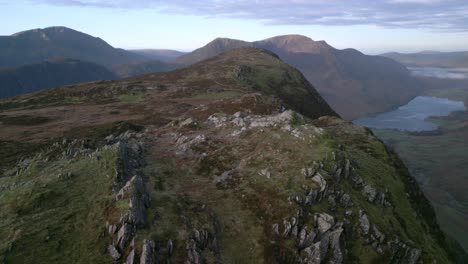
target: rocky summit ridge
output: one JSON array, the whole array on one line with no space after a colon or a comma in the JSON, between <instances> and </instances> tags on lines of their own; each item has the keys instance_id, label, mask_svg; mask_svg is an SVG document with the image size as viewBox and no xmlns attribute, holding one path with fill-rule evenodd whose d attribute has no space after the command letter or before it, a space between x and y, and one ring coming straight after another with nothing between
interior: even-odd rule
<instances>
[{"instance_id":1,"label":"rocky summit ridge","mask_svg":"<svg viewBox=\"0 0 468 264\"><path fill-rule=\"evenodd\" d=\"M48 90L0 101L0 171L0 261L8 263L302 263L464 263L467 255L440 231L431 206L401 161L368 130L340 119L299 72L268 51L254 48L240 48L189 67L164 74L154 74L118 81L94 82Z\"/></svg>"}]
</instances>

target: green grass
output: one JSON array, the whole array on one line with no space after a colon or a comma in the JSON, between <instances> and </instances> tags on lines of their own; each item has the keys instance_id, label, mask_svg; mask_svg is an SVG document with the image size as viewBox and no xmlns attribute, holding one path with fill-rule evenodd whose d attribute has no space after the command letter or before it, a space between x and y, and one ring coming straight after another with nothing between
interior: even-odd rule
<instances>
[{"instance_id":1,"label":"green grass","mask_svg":"<svg viewBox=\"0 0 468 264\"><path fill-rule=\"evenodd\" d=\"M221 91L223 92L218 92L206 93L198 94L194 96L190 97L190 99L201 100L211 100L228 99L240 96L243 94L237 91Z\"/></svg>"},{"instance_id":2,"label":"green grass","mask_svg":"<svg viewBox=\"0 0 468 264\"><path fill-rule=\"evenodd\" d=\"M11 190L3 191L0 197L0 259L7 263L107 263L109 259L105 251L107 241L102 236L106 219L106 211L113 207L114 199L110 189L117 157L115 148L100 150L101 159L99 161L94 157L81 156L71 161L61 159L50 162L44 162L39 156L33 159L29 168L16 176L0 178L0 184L14 183L19 186ZM69 179L59 178L60 170L64 173L71 172L73 176Z\"/></svg>"},{"instance_id":3,"label":"green grass","mask_svg":"<svg viewBox=\"0 0 468 264\"><path fill-rule=\"evenodd\" d=\"M24 115L16 116L12 116L0 115L0 123L4 125L26 126L31 126L43 124L48 122L51 120L47 117L37 116Z\"/></svg>"},{"instance_id":4,"label":"green grass","mask_svg":"<svg viewBox=\"0 0 468 264\"><path fill-rule=\"evenodd\" d=\"M141 101L144 97L146 93L144 92L132 92L130 93L125 93L118 96L118 100L123 103L130 104L136 103Z\"/></svg>"}]
</instances>

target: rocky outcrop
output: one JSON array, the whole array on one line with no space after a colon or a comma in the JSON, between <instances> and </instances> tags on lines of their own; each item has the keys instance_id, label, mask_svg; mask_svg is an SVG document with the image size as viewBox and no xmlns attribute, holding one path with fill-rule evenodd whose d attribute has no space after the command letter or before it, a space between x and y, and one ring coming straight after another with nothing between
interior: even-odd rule
<instances>
[{"instance_id":1,"label":"rocky outcrop","mask_svg":"<svg viewBox=\"0 0 468 264\"><path fill-rule=\"evenodd\" d=\"M150 264L159 263L158 258L156 245L154 241L150 240L144 240L143 243L141 256L140 260L140 264Z\"/></svg>"},{"instance_id":2,"label":"rocky outcrop","mask_svg":"<svg viewBox=\"0 0 468 264\"><path fill-rule=\"evenodd\" d=\"M147 215L146 210L149 206L149 198L143 176L139 169L144 165L142 135L129 132L127 132L117 137L112 136L106 137L106 141L117 148L117 169L115 174L112 188L115 194L116 201L120 202L127 203L127 208L122 214L118 223L106 224L109 235L114 238L114 243L108 249L109 253L114 260L120 259L128 252L125 259L126 264L138 263L134 240L137 228L147 225ZM144 260L152 261L156 259L154 242L145 240L143 244L143 250L140 262ZM145 262L149 264L155 262Z\"/></svg>"}]
</instances>

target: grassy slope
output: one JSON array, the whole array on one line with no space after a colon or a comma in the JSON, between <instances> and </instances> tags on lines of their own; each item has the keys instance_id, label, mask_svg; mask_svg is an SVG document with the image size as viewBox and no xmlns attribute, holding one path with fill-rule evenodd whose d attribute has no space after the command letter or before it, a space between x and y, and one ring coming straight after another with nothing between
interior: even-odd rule
<instances>
[{"instance_id":1,"label":"grassy slope","mask_svg":"<svg viewBox=\"0 0 468 264\"><path fill-rule=\"evenodd\" d=\"M467 140L468 136L468 112L458 112L446 117L430 118L429 120L441 126L442 134L431 136L413 135L391 130L376 130L376 135L381 138L394 148L408 166L412 174L417 178L426 194L434 205L442 229L461 243L464 248L468 250L468 198L465 191L468 186L467 170L468 148ZM428 95L464 101L468 106L468 90L457 89L429 90Z\"/></svg>"},{"instance_id":2,"label":"grassy slope","mask_svg":"<svg viewBox=\"0 0 468 264\"><path fill-rule=\"evenodd\" d=\"M152 238L164 247L168 238L175 240L174 263L180 263L184 258L185 242L194 229L205 228L218 235L222 246L220 256L204 251L207 260L221 258L227 263L274 263L278 256L286 258L296 250L291 240L272 240L271 225L291 216L299 208L287 201L288 196L304 193L300 186L305 184L318 187L301 175L301 169L322 159L329 167L331 152L352 159L359 174L369 183L380 189L389 189L395 210L372 204L346 181L339 182L339 187L351 194L354 204L352 221L356 224L359 207L367 212L371 221L389 236L397 236L408 245L423 250L422 260L436 259L440 263L449 263L448 257L443 248L445 241L437 241L437 228L431 221L431 209L412 183L404 169L376 138L363 129L333 118L308 123L296 122L292 125L306 135L303 140L277 128L252 129L242 134L239 138L231 136L236 129L231 126L215 128L206 125L205 119L213 113L232 113L243 110L258 114L275 112L277 100L274 96L257 94L270 85L279 85L303 91L300 75L295 75L285 83L274 78L258 78L273 71L261 63L280 63L275 57L256 57L254 53L244 59L249 66L259 64L256 71L242 79L233 78L240 68L232 66L230 59L221 57L202 65L161 76L150 76L126 82L106 82L71 89L63 88L6 101L1 105L5 114L16 116L16 111L32 114L49 106L82 107L116 105L120 111L129 108L147 114L146 118L132 121L147 125L146 137L150 138L144 171L151 197L151 205L148 216L150 225L140 230L136 237L137 244L145 238ZM18 175L9 173L0 179L0 184L19 183L17 189L0 193L1 216L0 221L1 256L8 262L35 263L39 262L106 263L110 260L105 249L109 241L104 235L106 219L123 205L115 203L110 191L111 179L114 169L115 151L101 149L101 160L86 155L71 159L59 159L61 151L35 156L28 170ZM105 135L125 131L133 126L104 124L94 129L78 126L80 120L95 118L98 114L104 121L114 115L100 109L95 113L75 117L64 134L56 133L56 138L86 138L90 148L99 148ZM389 263L388 256L377 255L356 233L351 232L346 240L348 250L347 263ZM206 134L207 142L193 146L197 155L181 156L174 154L179 147L173 139L185 135L191 137ZM327 200L309 209L313 212L329 212L342 221L344 213L342 209L332 212ZM235 168L232 179L225 186L213 183L214 176ZM177 121L190 116L198 121L200 125L190 129L177 127ZM168 126L160 127L157 110L172 120ZM24 150L15 154L18 159L32 152L36 145L25 145ZM57 174L61 167L64 172L72 172L72 178L62 180ZM264 169L271 171L270 179L257 173ZM315 126L323 127L327 132L317 134ZM3 124L3 131L19 128ZM0 149L1 157L7 156L6 149ZM74 98L73 102L62 102L64 98ZM49 145L54 142L41 141L42 144ZM3 167L11 167L12 160ZM287 96L289 89L280 94Z\"/></svg>"}]
</instances>

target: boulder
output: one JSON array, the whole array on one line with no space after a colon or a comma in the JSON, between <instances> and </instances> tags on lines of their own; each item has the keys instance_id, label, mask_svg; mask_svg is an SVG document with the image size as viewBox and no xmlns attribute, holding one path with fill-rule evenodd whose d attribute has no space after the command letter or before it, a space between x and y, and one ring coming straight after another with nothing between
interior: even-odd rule
<instances>
[{"instance_id":1,"label":"boulder","mask_svg":"<svg viewBox=\"0 0 468 264\"><path fill-rule=\"evenodd\" d=\"M362 234L367 235L369 233L370 225L367 215L361 211L359 221L360 227Z\"/></svg>"},{"instance_id":2,"label":"boulder","mask_svg":"<svg viewBox=\"0 0 468 264\"><path fill-rule=\"evenodd\" d=\"M334 217L330 215L325 213L317 213L319 214L315 214L314 218L315 222L315 226L318 228L319 232L319 234L322 234L328 231L335 223Z\"/></svg>"},{"instance_id":3,"label":"boulder","mask_svg":"<svg viewBox=\"0 0 468 264\"><path fill-rule=\"evenodd\" d=\"M325 190L327 184L326 181L322 175L320 174L322 173L317 172L313 178L312 176L312 181L316 183L319 187L320 192L326 191Z\"/></svg>"}]
</instances>

